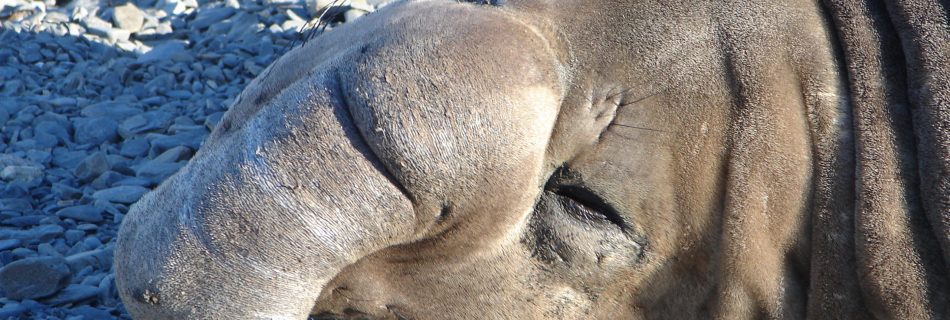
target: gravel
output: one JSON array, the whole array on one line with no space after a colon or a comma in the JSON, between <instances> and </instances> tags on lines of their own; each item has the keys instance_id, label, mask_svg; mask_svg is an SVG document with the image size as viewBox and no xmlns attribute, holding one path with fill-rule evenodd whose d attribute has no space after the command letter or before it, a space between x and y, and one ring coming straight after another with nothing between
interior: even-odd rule
<instances>
[{"instance_id":1,"label":"gravel","mask_svg":"<svg viewBox=\"0 0 950 320\"><path fill-rule=\"evenodd\" d=\"M84 319L129 318L116 293L111 258L117 230L130 205L181 168L192 157L240 91L270 63L303 37L316 15L326 10L332 25L358 18L385 4L382 0L349 0L327 7L328 1L304 0L42 0L0 0L0 319Z\"/></svg>"}]
</instances>

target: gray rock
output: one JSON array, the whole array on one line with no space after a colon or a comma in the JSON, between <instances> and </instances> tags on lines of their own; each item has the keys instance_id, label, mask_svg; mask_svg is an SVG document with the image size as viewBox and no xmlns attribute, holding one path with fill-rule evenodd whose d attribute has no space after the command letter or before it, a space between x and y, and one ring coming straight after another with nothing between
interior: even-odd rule
<instances>
[{"instance_id":1,"label":"gray rock","mask_svg":"<svg viewBox=\"0 0 950 320\"><path fill-rule=\"evenodd\" d=\"M39 215L26 215L24 216L14 217L4 220L3 223L6 224L11 225L22 228L24 227L33 226L41 224L41 221L47 216Z\"/></svg>"},{"instance_id":2,"label":"gray rock","mask_svg":"<svg viewBox=\"0 0 950 320\"><path fill-rule=\"evenodd\" d=\"M174 117L174 115L168 112L162 111L151 111L128 118L119 125L118 132L123 138L128 138L140 133L141 133L163 129L169 126Z\"/></svg>"},{"instance_id":3,"label":"gray rock","mask_svg":"<svg viewBox=\"0 0 950 320\"><path fill-rule=\"evenodd\" d=\"M109 171L105 172L95 179L90 183L88 185L96 189L105 189L110 187L117 182L122 180L126 178L126 176L114 171ZM116 167L115 165L112 167Z\"/></svg>"},{"instance_id":4,"label":"gray rock","mask_svg":"<svg viewBox=\"0 0 950 320\"><path fill-rule=\"evenodd\" d=\"M154 184L157 184L163 181L175 173L184 166L184 162L170 163L166 163L150 162L152 161L141 164L136 170L136 176L149 181Z\"/></svg>"},{"instance_id":5,"label":"gray rock","mask_svg":"<svg viewBox=\"0 0 950 320\"><path fill-rule=\"evenodd\" d=\"M82 151L72 151L65 148L55 148L52 152L52 162L55 166L69 169L76 168L82 161L88 155Z\"/></svg>"},{"instance_id":6,"label":"gray rock","mask_svg":"<svg viewBox=\"0 0 950 320\"><path fill-rule=\"evenodd\" d=\"M77 231L78 230L87 232L94 231L98 229L98 225L89 223L83 223L85 224L80 224L75 227Z\"/></svg>"},{"instance_id":7,"label":"gray rock","mask_svg":"<svg viewBox=\"0 0 950 320\"><path fill-rule=\"evenodd\" d=\"M28 198L26 195L25 198L6 198L0 199L0 207L4 210L14 211L21 212L25 212L33 210L32 202Z\"/></svg>"},{"instance_id":8,"label":"gray rock","mask_svg":"<svg viewBox=\"0 0 950 320\"><path fill-rule=\"evenodd\" d=\"M150 147L148 140L141 138L134 138L123 141L120 149L119 154L127 157L136 158L144 156L147 154Z\"/></svg>"},{"instance_id":9,"label":"gray rock","mask_svg":"<svg viewBox=\"0 0 950 320\"><path fill-rule=\"evenodd\" d=\"M131 2L115 7L113 13L113 21L115 26L133 33L140 31L143 25L145 14L134 3Z\"/></svg>"},{"instance_id":10,"label":"gray rock","mask_svg":"<svg viewBox=\"0 0 950 320\"><path fill-rule=\"evenodd\" d=\"M83 241L83 242L87 247L92 248L98 248L102 246L102 242L95 236L87 236Z\"/></svg>"},{"instance_id":11,"label":"gray rock","mask_svg":"<svg viewBox=\"0 0 950 320\"><path fill-rule=\"evenodd\" d=\"M183 146L177 146L167 150L151 160L157 162L176 162L190 159L194 153L191 148Z\"/></svg>"},{"instance_id":12,"label":"gray rock","mask_svg":"<svg viewBox=\"0 0 950 320\"><path fill-rule=\"evenodd\" d=\"M143 195L149 191L147 188L135 186L119 186L116 187L105 189L98 191L93 194L93 198L110 202L115 203L131 204L138 200Z\"/></svg>"},{"instance_id":13,"label":"gray rock","mask_svg":"<svg viewBox=\"0 0 950 320\"><path fill-rule=\"evenodd\" d=\"M0 167L4 167L13 165L22 166L29 166L31 165L35 166L35 163L32 162L12 154L0 154Z\"/></svg>"},{"instance_id":14,"label":"gray rock","mask_svg":"<svg viewBox=\"0 0 950 320\"><path fill-rule=\"evenodd\" d=\"M51 244L47 243L42 243L37 246L37 252L42 256L55 256L62 257L62 254L55 249Z\"/></svg>"},{"instance_id":15,"label":"gray rock","mask_svg":"<svg viewBox=\"0 0 950 320\"><path fill-rule=\"evenodd\" d=\"M72 107L76 105L77 103L77 99L73 97L58 97L48 101L55 106L60 107Z\"/></svg>"},{"instance_id":16,"label":"gray rock","mask_svg":"<svg viewBox=\"0 0 950 320\"><path fill-rule=\"evenodd\" d=\"M96 117L92 118L81 118L75 119L75 135L74 139L76 143L98 145L104 142L110 142L115 141L118 137L117 133L118 125L116 121L112 119L103 117Z\"/></svg>"},{"instance_id":17,"label":"gray rock","mask_svg":"<svg viewBox=\"0 0 950 320\"><path fill-rule=\"evenodd\" d=\"M34 251L30 249L23 247L19 247L21 248L16 248L11 251L11 252L15 258L22 259L36 257L37 253Z\"/></svg>"},{"instance_id":18,"label":"gray rock","mask_svg":"<svg viewBox=\"0 0 950 320\"><path fill-rule=\"evenodd\" d=\"M0 318L5 319L13 318L18 319L26 318L24 314L31 310L30 308L23 304L15 302L7 304L0 308Z\"/></svg>"},{"instance_id":19,"label":"gray rock","mask_svg":"<svg viewBox=\"0 0 950 320\"><path fill-rule=\"evenodd\" d=\"M154 48L139 57L136 61L136 63L142 64L160 61L171 61L175 55L183 53L185 49L185 44L180 41L168 41Z\"/></svg>"},{"instance_id":20,"label":"gray rock","mask_svg":"<svg viewBox=\"0 0 950 320\"><path fill-rule=\"evenodd\" d=\"M19 239L7 239L3 240L0 240L0 251L9 250L17 247L20 246L21 242Z\"/></svg>"},{"instance_id":21,"label":"gray rock","mask_svg":"<svg viewBox=\"0 0 950 320\"><path fill-rule=\"evenodd\" d=\"M96 297L99 291L97 287L89 285L75 284L71 284L66 287L58 294L48 299L44 300L45 303L56 306L57 305L73 304L85 301Z\"/></svg>"},{"instance_id":22,"label":"gray rock","mask_svg":"<svg viewBox=\"0 0 950 320\"><path fill-rule=\"evenodd\" d=\"M85 251L71 255L65 259L71 271L77 272L86 268L89 267L100 270L107 270L111 267L113 259L113 247L109 246L105 248ZM81 242L76 245L83 243Z\"/></svg>"},{"instance_id":23,"label":"gray rock","mask_svg":"<svg viewBox=\"0 0 950 320\"><path fill-rule=\"evenodd\" d=\"M206 128L210 131L213 131L217 125L220 121L223 115L223 112L216 112L209 115L205 118L204 124Z\"/></svg>"},{"instance_id":24,"label":"gray rock","mask_svg":"<svg viewBox=\"0 0 950 320\"><path fill-rule=\"evenodd\" d=\"M64 208L56 212L56 215L63 218L68 218L76 220L97 223L103 221L102 210L93 206L82 205Z\"/></svg>"},{"instance_id":25,"label":"gray rock","mask_svg":"<svg viewBox=\"0 0 950 320\"><path fill-rule=\"evenodd\" d=\"M107 157L101 152L97 152L85 158L74 170L74 175L82 182L91 181L110 168Z\"/></svg>"},{"instance_id":26,"label":"gray rock","mask_svg":"<svg viewBox=\"0 0 950 320\"><path fill-rule=\"evenodd\" d=\"M38 166L5 166L0 173L0 177L5 181L30 181L43 177L43 168Z\"/></svg>"},{"instance_id":27,"label":"gray rock","mask_svg":"<svg viewBox=\"0 0 950 320\"><path fill-rule=\"evenodd\" d=\"M117 182L113 185L118 186L126 186L124 185L132 186L136 186L149 187L154 186L157 184L149 179L145 179L138 177L130 177L132 178L127 178Z\"/></svg>"},{"instance_id":28,"label":"gray rock","mask_svg":"<svg viewBox=\"0 0 950 320\"><path fill-rule=\"evenodd\" d=\"M63 235L64 230L61 226L55 225L43 225L27 230L20 230L0 229L0 239L18 239L27 242L45 242Z\"/></svg>"},{"instance_id":29,"label":"gray rock","mask_svg":"<svg viewBox=\"0 0 950 320\"><path fill-rule=\"evenodd\" d=\"M202 76L209 79L221 82L226 81L223 71L217 66L213 65L206 68L202 72Z\"/></svg>"},{"instance_id":30,"label":"gray rock","mask_svg":"<svg viewBox=\"0 0 950 320\"><path fill-rule=\"evenodd\" d=\"M198 30L203 29L228 18L234 14L236 10L230 7L220 7L218 8L200 9L196 17L189 26L194 30Z\"/></svg>"},{"instance_id":31,"label":"gray rock","mask_svg":"<svg viewBox=\"0 0 950 320\"><path fill-rule=\"evenodd\" d=\"M66 200L73 199L77 199L82 196L82 192L77 189L64 184L58 183L53 183L51 189L51 193L58 199Z\"/></svg>"},{"instance_id":32,"label":"gray rock","mask_svg":"<svg viewBox=\"0 0 950 320\"><path fill-rule=\"evenodd\" d=\"M9 96L15 96L19 94L23 89L24 85L22 80L16 79L5 81L4 80L2 94Z\"/></svg>"},{"instance_id":33,"label":"gray rock","mask_svg":"<svg viewBox=\"0 0 950 320\"><path fill-rule=\"evenodd\" d=\"M106 101L88 105L82 109L81 114L86 117L105 117L110 118L116 121L120 121L132 116L145 112L140 107L136 107L130 103L117 101Z\"/></svg>"},{"instance_id":34,"label":"gray rock","mask_svg":"<svg viewBox=\"0 0 950 320\"><path fill-rule=\"evenodd\" d=\"M65 142L69 141L69 134L67 128L59 123L51 121L41 121L35 125L34 130L34 135L44 134L52 136L57 138L57 142L65 143Z\"/></svg>"},{"instance_id":35,"label":"gray rock","mask_svg":"<svg viewBox=\"0 0 950 320\"><path fill-rule=\"evenodd\" d=\"M111 24L94 16L89 16L84 19L85 25L89 33L105 38L108 40L110 44L120 41L128 40L130 36L130 32L126 30L113 28Z\"/></svg>"},{"instance_id":36,"label":"gray rock","mask_svg":"<svg viewBox=\"0 0 950 320\"><path fill-rule=\"evenodd\" d=\"M14 261L0 269L0 287L5 293L7 298L18 300L43 298L55 294L65 287L69 282L71 274L65 259L58 257L37 257Z\"/></svg>"},{"instance_id":37,"label":"gray rock","mask_svg":"<svg viewBox=\"0 0 950 320\"><path fill-rule=\"evenodd\" d=\"M92 307L87 305L83 305L71 309L71 313L78 316L85 320L100 319L109 319L114 318L109 311L97 308ZM100 293L102 288L99 288Z\"/></svg>"},{"instance_id":38,"label":"gray rock","mask_svg":"<svg viewBox=\"0 0 950 320\"><path fill-rule=\"evenodd\" d=\"M307 10L310 15L314 17L318 16L326 10L335 9L334 7L340 7L349 5L351 1L349 0L340 1L330 0L305 0L304 2Z\"/></svg>"},{"instance_id":39,"label":"gray rock","mask_svg":"<svg viewBox=\"0 0 950 320\"><path fill-rule=\"evenodd\" d=\"M190 91L186 90L170 90L165 92L165 95L169 97L174 99L185 100L189 99L192 97L192 93Z\"/></svg>"},{"instance_id":40,"label":"gray rock","mask_svg":"<svg viewBox=\"0 0 950 320\"><path fill-rule=\"evenodd\" d=\"M64 237L67 242L67 244L71 245L83 239L85 235L85 232L80 230L68 230L64 233Z\"/></svg>"},{"instance_id":41,"label":"gray rock","mask_svg":"<svg viewBox=\"0 0 950 320\"><path fill-rule=\"evenodd\" d=\"M200 130L192 130L179 132L172 136L158 135L149 135L151 145L150 154L155 155L177 146L186 146L192 149L198 149L208 134L208 132L204 128L199 126Z\"/></svg>"},{"instance_id":42,"label":"gray rock","mask_svg":"<svg viewBox=\"0 0 950 320\"><path fill-rule=\"evenodd\" d=\"M114 274L111 273L107 275L100 281L99 286L100 293L99 294L99 300L102 304L107 305L112 305L118 302L118 295L116 290L115 283Z\"/></svg>"},{"instance_id":43,"label":"gray rock","mask_svg":"<svg viewBox=\"0 0 950 320\"><path fill-rule=\"evenodd\" d=\"M0 66L0 79L4 80L16 78L19 74L19 69L8 66Z\"/></svg>"}]
</instances>

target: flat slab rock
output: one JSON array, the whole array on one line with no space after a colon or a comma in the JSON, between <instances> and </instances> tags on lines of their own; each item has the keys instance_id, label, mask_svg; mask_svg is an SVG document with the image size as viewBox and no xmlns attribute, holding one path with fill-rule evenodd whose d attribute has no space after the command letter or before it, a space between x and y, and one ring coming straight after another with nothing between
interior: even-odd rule
<instances>
[{"instance_id":1,"label":"flat slab rock","mask_svg":"<svg viewBox=\"0 0 950 320\"><path fill-rule=\"evenodd\" d=\"M0 286L8 298L17 300L28 299L36 299L54 295L68 285L71 275L70 270L65 259L60 257L37 257L21 259L10 263L0 269Z\"/></svg>"}]
</instances>

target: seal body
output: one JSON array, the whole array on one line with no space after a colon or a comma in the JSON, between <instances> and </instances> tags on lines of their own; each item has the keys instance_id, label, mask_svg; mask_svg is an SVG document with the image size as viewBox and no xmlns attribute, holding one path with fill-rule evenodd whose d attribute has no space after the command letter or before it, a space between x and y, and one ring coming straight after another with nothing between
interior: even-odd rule
<instances>
[{"instance_id":1,"label":"seal body","mask_svg":"<svg viewBox=\"0 0 950 320\"><path fill-rule=\"evenodd\" d=\"M938 318L950 316L950 130L947 13L944 7L925 1L659 1L579 1L511 0L488 5L439 1L401 1L314 39L270 65L239 97L190 164L132 207L122 226L116 251L117 284L127 309L137 318L271 318L340 317L412 319L685 318Z\"/></svg>"}]
</instances>

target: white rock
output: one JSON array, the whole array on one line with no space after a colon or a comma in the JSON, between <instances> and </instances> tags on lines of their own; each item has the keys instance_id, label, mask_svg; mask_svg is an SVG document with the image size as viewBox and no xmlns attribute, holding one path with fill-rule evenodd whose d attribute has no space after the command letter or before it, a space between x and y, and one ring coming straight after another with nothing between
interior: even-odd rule
<instances>
[{"instance_id":1,"label":"white rock","mask_svg":"<svg viewBox=\"0 0 950 320\"><path fill-rule=\"evenodd\" d=\"M116 27L131 32L137 32L142 28L144 21L144 12L137 7L131 2L118 6L114 8L113 17L113 21Z\"/></svg>"},{"instance_id":2,"label":"white rock","mask_svg":"<svg viewBox=\"0 0 950 320\"><path fill-rule=\"evenodd\" d=\"M0 178L6 181L29 181L39 177L42 177L43 173L43 168L34 166L6 166L0 173Z\"/></svg>"},{"instance_id":3,"label":"white rock","mask_svg":"<svg viewBox=\"0 0 950 320\"><path fill-rule=\"evenodd\" d=\"M351 0L305 0L305 4L307 9L311 16L316 17L320 15L324 10L334 6L345 6L350 4Z\"/></svg>"}]
</instances>

